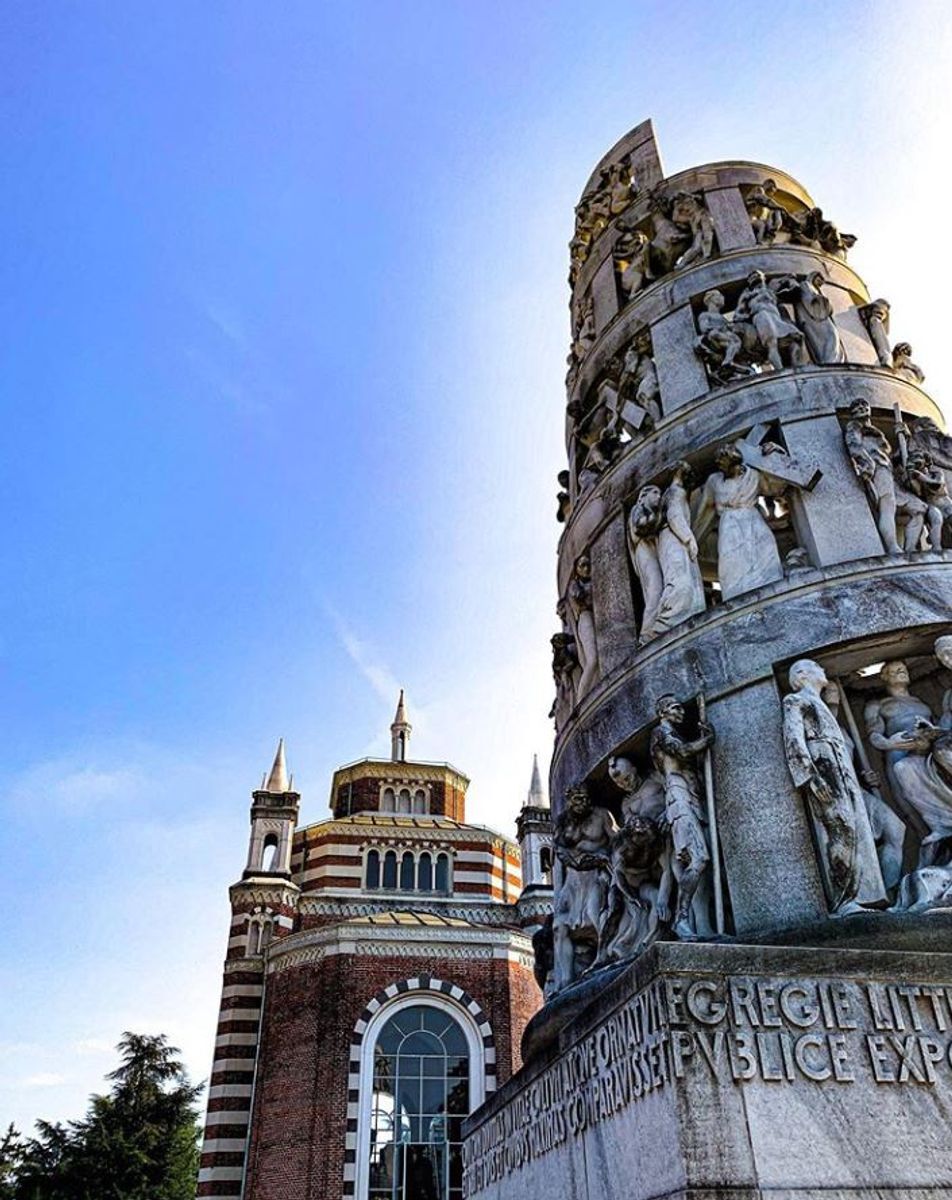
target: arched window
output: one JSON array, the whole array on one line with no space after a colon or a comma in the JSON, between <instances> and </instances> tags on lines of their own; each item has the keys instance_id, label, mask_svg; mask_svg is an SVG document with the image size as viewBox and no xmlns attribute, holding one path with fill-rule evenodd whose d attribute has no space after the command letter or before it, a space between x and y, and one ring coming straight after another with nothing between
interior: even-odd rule
<instances>
[{"instance_id":1,"label":"arched window","mask_svg":"<svg viewBox=\"0 0 952 1200\"><path fill-rule=\"evenodd\" d=\"M248 927L247 956L254 957L260 954L261 950L261 922L256 918L251 918Z\"/></svg>"},{"instance_id":2,"label":"arched window","mask_svg":"<svg viewBox=\"0 0 952 1200\"><path fill-rule=\"evenodd\" d=\"M273 872L276 868L276 863L278 848L278 839L277 835L273 833L269 833L264 840L262 851L261 870L266 873Z\"/></svg>"},{"instance_id":3,"label":"arched window","mask_svg":"<svg viewBox=\"0 0 952 1200\"><path fill-rule=\"evenodd\" d=\"M362 1073L362 1107L370 1136L363 1139L360 1200L461 1200L462 1176L461 1150L462 1120L482 1099L482 1065L476 1056L472 1034L446 1004L412 1001L385 1019L372 1045L372 1059L367 1055ZM369 1105L363 1093L369 1083Z\"/></svg>"},{"instance_id":4,"label":"arched window","mask_svg":"<svg viewBox=\"0 0 952 1200\"><path fill-rule=\"evenodd\" d=\"M400 874L400 889L406 891L412 891L415 887L415 863L413 855L410 851L406 851L403 855L401 863Z\"/></svg>"},{"instance_id":5,"label":"arched window","mask_svg":"<svg viewBox=\"0 0 952 1200\"><path fill-rule=\"evenodd\" d=\"M397 857L395 851L391 850L386 852L384 860L383 879L383 888L395 889L397 885Z\"/></svg>"},{"instance_id":6,"label":"arched window","mask_svg":"<svg viewBox=\"0 0 952 1200\"><path fill-rule=\"evenodd\" d=\"M367 855L366 862L366 885L367 889L377 889L380 884L380 858L378 850L370 850Z\"/></svg>"},{"instance_id":7,"label":"arched window","mask_svg":"<svg viewBox=\"0 0 952 1200\"><path fill-rule=\"evenodd\" d=\"M436 859L435 887L437 891L446 893L450 891L450 866L448 854L440 853Z\"/></svg>"},{"instance_id":8,"label":"arched window","mask_svg":"<svg viewBox=\"0 0 952 1200\"><path fill-rule=\"evenodd\" d=\"M540 867L541 871L544 876L550 876L552 869L552 848L548 846L543 846L540 851Z\"/></svg>"},{"instance_id":9,"label":"arched window","mask_svg":"<svg viewBox=\"0 0 952 1200\"><path fill-rule=\"evenodd\" d=\"M422 892L428 892L432 890L433 886L432 861L431 856L428 852L424 852L420 856L418 864L418 877L417 888Z\"/></svg>"},{"instance_id":10,"label":"arched window","mask_svg":"<svg viewBox=\"0 0 952 1200\"><path fill-rule=\"evenodd\" d=\"M383 790L380 802L380 811L385 812L394 812L396 808L395 799L395 793L393 788L388 787Z\"/></svg>"},{"instance_id":11,"label":"arched window","mask_svg":"<svg viewBox=\"0 0 952 1200\"><path fill-rule=\"evenodd\" d=\"M427 809L425 792L421 789L417 789L413 798L413 814L425 814Z\"/></svg>"},{"instance_id":12,"label":"arched window","mask_svg":"<svg viewBox=\"0 0 952 1200\"><path fill-rule=\"evenodd\" d=\"M411 811L411 799L409 789L402 788L399 793L397 807L397 812L409 814Z\"/></svg>"}]
</instances>

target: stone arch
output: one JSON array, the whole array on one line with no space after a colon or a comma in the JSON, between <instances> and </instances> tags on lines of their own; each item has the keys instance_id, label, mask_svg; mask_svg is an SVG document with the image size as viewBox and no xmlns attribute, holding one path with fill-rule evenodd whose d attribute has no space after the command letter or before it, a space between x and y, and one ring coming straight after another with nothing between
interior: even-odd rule
<instances>
[{"instance_id":1,"label":"stone arch","mask_svg":"<svg viewBox=\"0 0 952 1200\"><path fill-rule=\"evenodd\" d=\"M360 1134L361 1080L365 1042L369 1031L379 1028L382 1012L387 1015L396 1010L401 1001L415 1000L425 1002L429 998L457 1010L466 1031L467 1019L481 1045L481 1060L484 1094L488 1095L496 1089L496 1055L494 1037L489 1019L477 1001L460 986L425 974L387 985L379 990L362 1011L354 1027L350 1043L344 1164L343 1198L355 1197L361 1164L359 1153Z\"/></svg>"}]
</instances>

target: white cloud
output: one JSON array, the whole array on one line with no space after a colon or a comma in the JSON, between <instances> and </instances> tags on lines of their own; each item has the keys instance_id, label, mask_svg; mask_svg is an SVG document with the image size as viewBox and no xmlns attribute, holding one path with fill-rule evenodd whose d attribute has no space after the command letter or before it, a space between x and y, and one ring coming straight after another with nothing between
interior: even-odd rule
<instances>
[{"instance_id":1,"label":"white cloud","mask_svg":"<svg viewBox=\"0 0 952 1200\"><path fill-rule=\"evenodd\" d=\"M57 1087L67 1082L69 1078L64 1075L52 1072L40 1072L26 1077L19 1081L20 1086L26 1088L42 1088Z\"/></svg>"}]
</instances>

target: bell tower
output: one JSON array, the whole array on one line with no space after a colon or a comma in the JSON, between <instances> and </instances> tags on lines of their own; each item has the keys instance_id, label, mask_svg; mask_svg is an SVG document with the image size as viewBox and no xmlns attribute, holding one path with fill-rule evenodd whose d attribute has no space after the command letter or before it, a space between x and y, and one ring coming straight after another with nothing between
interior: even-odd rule
<instances>
[{"instance_id":1,"label":"bell tower","mask_svg":"<svg viewBox=\"0 0 952 1200\"><path fill-rule=\"evenodd\" d=\"M261 788L252 793L251 830L248 859L242 879L278 876L289 879L291 871L291 853L293 832L297 822L301 795L293 790L293 781L287 773L284 739L280 738L271 770L263 780Z\"/></svg>"}]
</instances>

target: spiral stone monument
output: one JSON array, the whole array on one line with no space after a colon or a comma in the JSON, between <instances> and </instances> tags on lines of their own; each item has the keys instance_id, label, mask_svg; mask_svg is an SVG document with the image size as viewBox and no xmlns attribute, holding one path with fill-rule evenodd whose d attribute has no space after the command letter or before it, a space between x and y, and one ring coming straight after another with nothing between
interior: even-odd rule
<instances>
[{"instance_id":1,"label":"spiral stone monument","mask_svg":"<svg viewBox=\"0 0 952 1200\"><path fill-rule=\"evenodd\" d=\"M546 1005L526 1030L523 1069L468 1121L464 1191L479 1200L682 1196L921 1197L952 1191L952 443L909 344L892 338L889 303L871 293L847 260L856 238L838 229L800 183L778 169L744 161L715 163L665 177L650 121L623 137L595 168L577 208L570 267L572 331L566 417L567 468L559 476L558 632L553 636L556 738L550 782L558 863L551 937L537 936L537 974L545 980Z\"/></svg>"}]
</instances>

